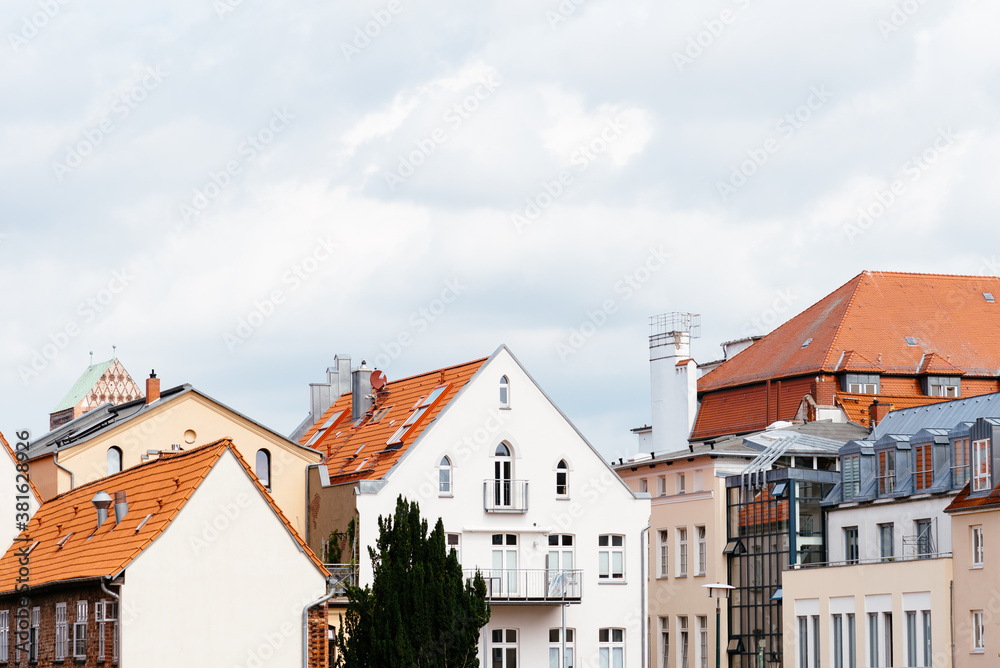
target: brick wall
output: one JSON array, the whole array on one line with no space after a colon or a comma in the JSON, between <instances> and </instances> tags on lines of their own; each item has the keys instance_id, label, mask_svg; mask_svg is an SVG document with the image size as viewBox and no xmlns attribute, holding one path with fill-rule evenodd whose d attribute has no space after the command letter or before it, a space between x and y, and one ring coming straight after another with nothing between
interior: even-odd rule
<instances>
[{"instance_id":1,"label":"brick wall","mask_svg":"<svg viewBox=\"0 0 1000 668\"><path fill-rule=\"evenodd\" d=\"M98 661L99 639L95 612L97 601L112 600L96 583L73 587L62 587L30 592L31 598L29 609L39 606L39 644L38 663L29 663L27 651L22 651L20 663L16 659L15 646L17 642L15 612L18 606L18 599L12 595L0 596L0 610L9 610L11 623L8 653L8 663L4 664L10 668L31 666L41 668L52 666L71 666L83 668L105 668L118 664L113 661L113 623L104 624L105 650L105 660ZM86 662L76 662L72 657L72 647L67 643L67 661L55 661L55 603L66 603L67 637L72 639L72 627L76 619L77 602L81 600L87 600Z\"/></svg>"},{"instance_id":2,"label":"brick wall","mask_svg":"<svg viewBox=\"0 0 1000 668\"><path fill-rule=\"evenodd\" d=\"M310 608L309 615L309 644L308 648L309 656L309 668L329 668L328 625L326 603Z\"/></svg>"}]
</instances>

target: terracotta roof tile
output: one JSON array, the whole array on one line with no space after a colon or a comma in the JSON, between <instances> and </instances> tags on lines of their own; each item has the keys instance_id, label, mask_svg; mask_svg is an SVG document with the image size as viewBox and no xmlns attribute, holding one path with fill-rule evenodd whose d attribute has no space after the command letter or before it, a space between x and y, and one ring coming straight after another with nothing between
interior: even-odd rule
<instances>
[{"instance_id":1,"label":"terracotta roof tile","mask_svg":"<svg viewBox=\"0 0 1000 668\"><path fill-rule=\"evenodd\" d=\"M177 453L166 453L156 460L133 467L122 472L81 486L45 502L0 561L0 592L13 591L19 568L18 549L39 543L30 553L30 586L39 586L65 580L112 577L119 573L163 532L227 449L234 454L290 533L317 567L326 575L326 570L298 535L256 478L229 439L223 439L194 449ZM129 512L116 527L112 512L110 518L96 529L96 512L90 500L102 489L112 495L117 491L127 491Z\"/></svg>"},{"instance_id":2,"label":"terracotta roof tile","mask_svg":"<svg viewBox=\"0 0 1000 668\"><path fill-rule=\"evenodd\" d=\"M341 414L310 446L324 453L331 482L338 483L369 479L382 479L425 429L480 368L487 358L477 360L386 383L382 391L378 392L375 404L356 426L350 421L351 405L351 393L343 394L302 437L300 443L308 444L332 417ZM410 429L399 446L389 447L387 442L413 413L419 402L440 385L447 385L446 389Z\"/></svg>"},{"instance_id":3,"label":"terracotta roof tile","mask_svg":"<svg viewBox=\"0 0 1000 668\"><path fill-rule=\"evenodd\" d=\"M931 353L927 354L919 367L918 374L936 374L956 376L964 375L964 371L936 353Z\"/></svg>"},{"instance_id":4,"label":"terracotta roof tile","mask_svg":"<svg viewBox=\"0 0 1000 668\"><path fill-rule=\"evenodd\" d=\"M875 399L881 404L889 404L891 410L896 410L928 405L945 401L943 397L919 396L896 396L838 392L835 397L835 404L843 409L849 420L858 424L869 426L869 408Z\"/></svg>"},{"instance_id":5,"label":"terracotta roof tile","mask_svg":"<svg viewBox=\"0 0 1000 668\"><path fill-rule=\"evenodd\" d=\"M988 494L969 498L971 484L967 483L957 495L945 510L945 512L951 512L959 510L1000 505L1000 486L994 487Z\"/></svg>"},{"instance_id":6,"label":"terracotta roof tile","mask_svg":"<svg viewBox=\"0 0 1000 668\"><path fill-rule=\"evenodd\" d=\"M847 371L865 373L880 373L885 370L879 364L869 360L859 353L852 350L845 353L837 369L839 371Z\"/></svg>"}]
</instances>

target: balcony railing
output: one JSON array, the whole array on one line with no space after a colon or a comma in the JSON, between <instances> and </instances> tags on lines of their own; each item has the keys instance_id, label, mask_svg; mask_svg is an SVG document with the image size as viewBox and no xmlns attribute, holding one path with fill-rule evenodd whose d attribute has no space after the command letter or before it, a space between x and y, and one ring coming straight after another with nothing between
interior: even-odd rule
<instances>
[{"instance_id":1,"label":"balcony railing","mask_svg":"<svg viewBox=\"0 0 1000 668\"><path fill-rule=\"evenodd\" d=\"M786 566L784 570L814 569L817 568L880 564L894 562L905 562L932 559L952 558L952 552L936 552L931 553L900 555L891 557L869 558L839 561L823 562L817 562L805 564L795 564Z\"/></svg>"},{"instance_id":2,"label":"balcony railing","mask_svg":"<svg viewBox=\"0 0 1000 668\"><path fill-rule=\"evenodd\" d=\"M525 513L528 509L528 480L499 480L491 479L484 481L483 489L484 497L484 508L486 512L497 513Z\"/></svg>"},{"instance_id":3,"label":"balcony railing","mask_svg":"<svg viewBox=\"0 0 1000 668\"><path fill-rule=\"evenodd\" d=\"M331 574L332 589L337 596L346 596L348 586L356 586L358 582L358 572L357 565L347 564L325 564L325 566Z\"/></svg>"},{"instance_id":4,"label":"balcony railing","mask_svg":"<svg viewBox=\"0 0 1000 668\"><path fill-rule=\"evenodd\" d=\"M583 570L511 569L480 571L486 583L487 599L494 604L545 604L576 603L581 601ZM466 579L472 580L477 570L465 570Z\"/></svg>"}]
</instances>

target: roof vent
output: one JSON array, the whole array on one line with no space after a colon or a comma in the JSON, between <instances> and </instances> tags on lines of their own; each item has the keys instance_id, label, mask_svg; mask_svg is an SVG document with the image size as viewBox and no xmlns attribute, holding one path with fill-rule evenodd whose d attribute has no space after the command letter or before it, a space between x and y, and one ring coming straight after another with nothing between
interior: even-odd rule
<instances>
[{"instance_id":1,"label":"roof vent","mask_svg":"<svg viewBox=\"0 0 1000 668\"><path fill-rule=\"evenodd\" d=\"M92 502L97 512L97 516L98 520L97 524L98 529L108 517L108 510L112 504L112 498L106 491L100 491L93 497Z\"/></svg>"},{"instance_id":2,"label":"roof vent","mask_svg":"<svg viewBox=\"0 0 1000 668\"><path fill-rule=\"evenodd\" d=\"M127 514L129 509L127 501L127 495L125 490L115 492L114 502L115 520L115 525L117 526Z\"/></svg>"},{"instance_id":3,"label":"roof vent","mask_svg":"<svg viewBox=\"0 0 1000 668\"><path fill-rule=\"evenodd\" d=\"M985 299L988 303L995 303L995 299L992 293L986 292L983 295Z\"/></svg>"},{"instance_id":4,"label":"roof vent","mask_svg":"<svg viewBox=\"0 0 1000 668\"><path fill-rule=\"evenodd\" d=\"M906 335L905 340L908 346L917 346L917 342L915 338L912 336L907 336Z\"/></svg>"},{"instance_id":5,"label":"roof vent","mask_svg":"<svg viewBox=\"0 0 1000 668\"><path fill-rule=\"evenodd\" d=\"M813 338L808 338L801 346L801 348L806 348L813 340Z\"/></svg>"}]
</instances>

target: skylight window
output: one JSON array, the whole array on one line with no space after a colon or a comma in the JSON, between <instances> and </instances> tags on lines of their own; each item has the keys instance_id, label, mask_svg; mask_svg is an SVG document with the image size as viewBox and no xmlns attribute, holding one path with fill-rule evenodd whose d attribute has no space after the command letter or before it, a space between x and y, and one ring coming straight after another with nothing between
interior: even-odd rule
<instances>
[{"instance_id":1,"label":"skylight window","mask_svg":"<svg viewBox=\"0 0 1000 668\"><path fill-rule=\"evenodd\" d=\"M355 472L361 471L360 470L368 463L369 459L370 458L367 458L361 462L355 470Z\"/></svg>"},{"instance_id":2,"label":"skylight window","mask_svg":"<svg viewBox=\"0 0 1000 668\"><path fill-rule=\"evenodd\" d=\"M357 456L365 446L365 444L363 444L355 451L354 455Z\"/></svg>"},{"instance_id":3,"label":"skylight window","mask_svg":"<svg viewBox=\"0 0 1000 668\"><path fill-rule=\"evenodd\" d=\"M451 386L448 384L444 384L435 388L430 394L425 397L421 397L415 406L414 410L406 420L389 439L386 444L390 446L402 443L407 434L424 415L428 411L439 403L444 393ZM390 421L390 426L394 423Z\"/></svg>"},{"instance_id":4,"label":"skylight window","mask_svg":"<svg viewBox=\"0 0 1000 668\"><path fill-rule=\"evenodd\" d=\"M64 547L65 543L74 535L74 532L70 532L57 543L57 547L60 549Z\"/></svg>"},{"instance_id":5,"label":"skylight window","mask_svg":"<svg viewBox=\"0 0 1000 668\"><path fill-rule=\"evenodd\" d=\"M344 411L340 411L332 414L324 423L313 435L305 445L307 448L315 443L325 434L327 430L333 426L344 413Z\"/></svg>"},{"instance_id":6,"label":"skylight window","mask_svg":"<svg viewBox=\"0 0 1000 668\"><path fill-rule=\"evenodd\" d=\"M808 338L801 346L801 348L806 348L813 340L813 338Z\"/></svg>"},{"instance_id":7,"label":"skylight window","mask_svg":"<svg viewBox=\"0 0 1000 668\"><path fill-rule=\"evenodd\" d=\"M441 395L447 389L448 385L442 385L435 388L420 404L421 407L427 407L434 403Z\"/></svg>"},{"instance_id":8,"label":"skylight window","mask_svg":"<svg viewBox=\"0 0 1000 668\"><path fill-rule=\"evenodd\" d=\"M912 336L907 336L906 335L905 340L908 346L917 346L917 342L915 338Z\"/></svg>"},{"instance_id":9,"label":"skylight window","mask_svg":"<svg viewBox=\"0 0 1000 668\"><path fill-rule=\"evenodd\" d=\"M995 299L992 293L986 292L983 295L985 299L988 303L995 303Z\"/></svg>"},{"instance_id":10,"label":"skylight window","mask_svg":"<svg viewBox=\"0 0 1000 668\"><path fill-rule=\"evenodd\" d=\"M389 406L381 409L376 412L371 421L372 425L373 424L380 422L385 415L393 406Z\"/></svg>"}]
</instances>

